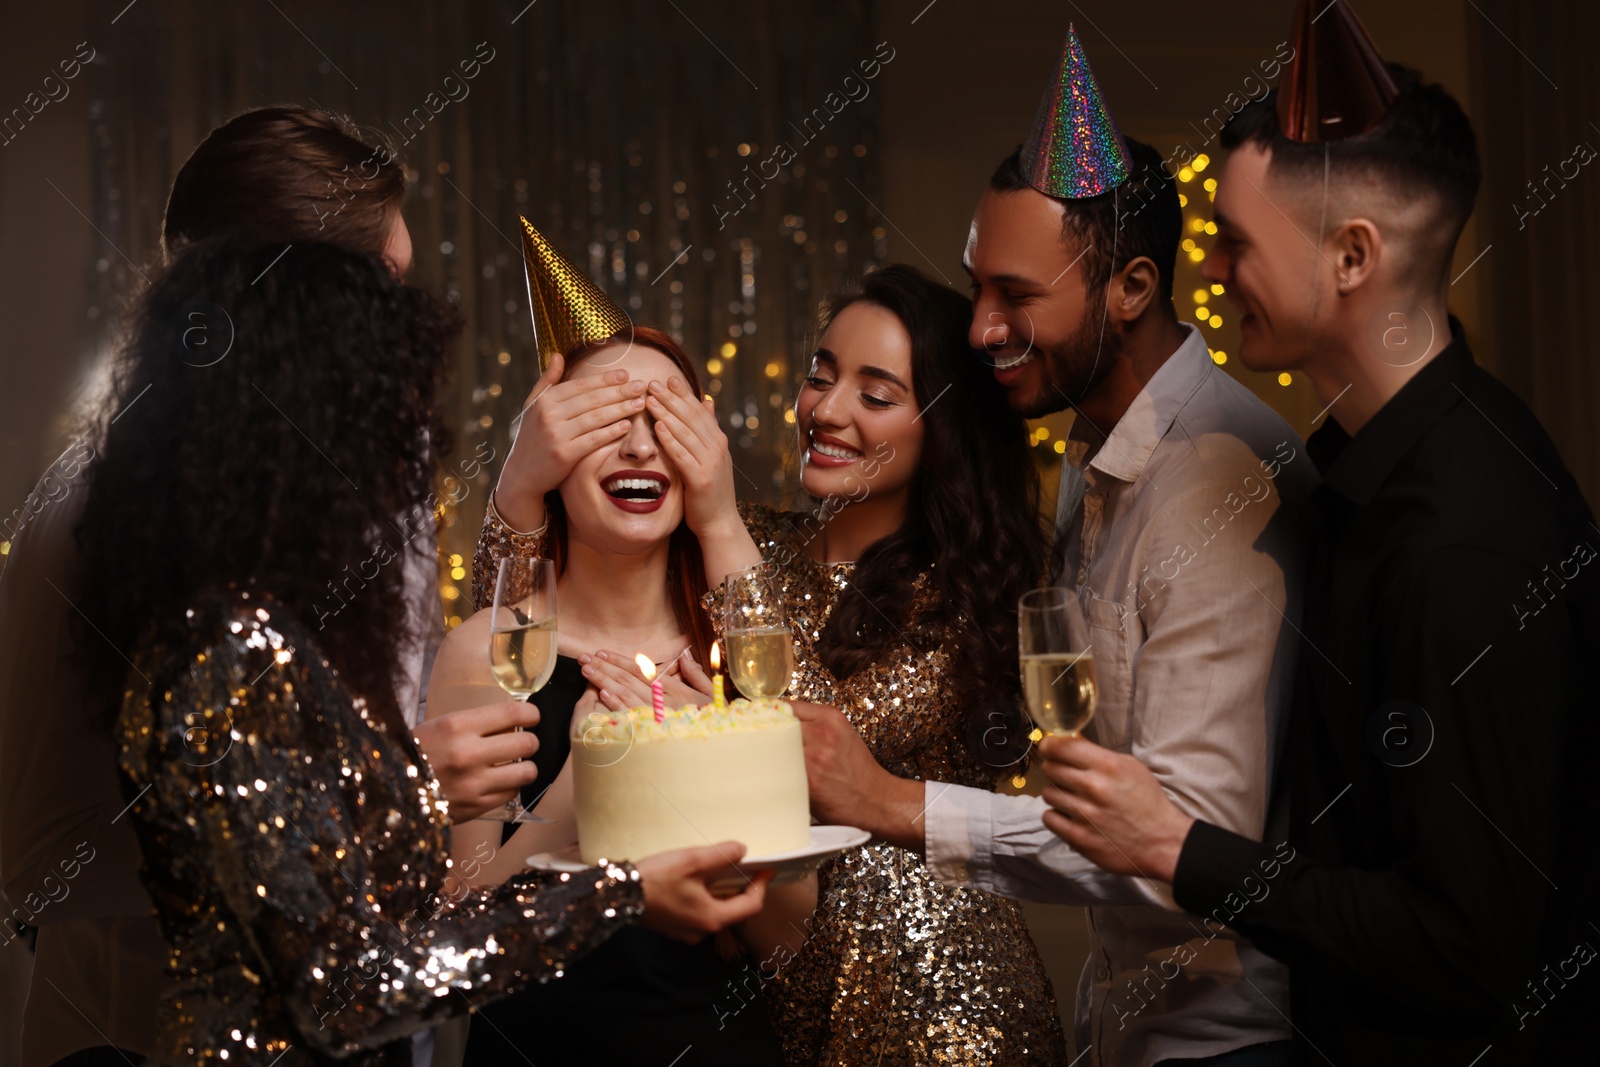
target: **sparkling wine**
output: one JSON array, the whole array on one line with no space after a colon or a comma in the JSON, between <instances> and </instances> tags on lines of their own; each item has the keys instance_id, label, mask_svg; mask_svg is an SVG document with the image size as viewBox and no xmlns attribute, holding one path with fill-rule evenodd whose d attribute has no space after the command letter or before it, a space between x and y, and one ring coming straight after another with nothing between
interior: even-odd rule
<instances>
[{"instance_id":1,"label":"sparkling wine","mask_svg":"<svg viewBox=\"0 0 1600 1067\"><path fill-rule=\"evenodd\" d=\"M729 658L729 673L740 691L750 699L776 698L782 696L789 686L794 668L792 633L787 626L770 626L744 630L729 630L726 635Z\"/></svg>"},{"instance_id":2,"label":"sparkling wine","mask_svg":"<svg viewBox=\"0 0 1600 1067\"><path fill-rule=\"evenodd\" d=\"M541 689L552 675L557 660L557 618L551 617L519 628L495 631L491 634L490 653L491 668L496 680L509 695L524 699Z\"/></svg>"},{"instance_id":3,"label":"sparkling wine","mask_svg":"<svg viewBox=\"0 0 1600 1067\"><path fill-rule=\"evenodd\" d=\"M1091 719L1096 708L1097 693L1092 656L1066 653L1046 653L1021 656L1023 688L1029 711L1038 726L1050 733L1076 735Z\"/></svg>"}]
</instances>

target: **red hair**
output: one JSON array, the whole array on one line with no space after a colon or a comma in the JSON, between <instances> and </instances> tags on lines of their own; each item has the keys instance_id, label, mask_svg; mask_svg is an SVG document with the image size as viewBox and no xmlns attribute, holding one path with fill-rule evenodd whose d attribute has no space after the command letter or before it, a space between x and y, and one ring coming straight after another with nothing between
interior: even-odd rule
<instances>
[{"instance_id":1,"label":"red hair","mask_svg":"<svg viewBox=\"0 0 1600 1067\"><path fill-rule=\"evenodd\" d=\"M713 629L701 602L708 589L702 553L697 539L684 520L670 534L667 579L669 596L676 619L702 667L709 663L709 650L715 639ZM697 370L691 358L678 342L661 330L642 326L631 326L604 339L582 343L564 354L566 378L586 358L603 349L616 344L638 345L660 352L675 364L697 399L704 396ZM558 490L546 493L545 502L550 524L546 552L555 563L558 574L564 572L567 550L567 520Z\"/></svg>"}]
</instances>

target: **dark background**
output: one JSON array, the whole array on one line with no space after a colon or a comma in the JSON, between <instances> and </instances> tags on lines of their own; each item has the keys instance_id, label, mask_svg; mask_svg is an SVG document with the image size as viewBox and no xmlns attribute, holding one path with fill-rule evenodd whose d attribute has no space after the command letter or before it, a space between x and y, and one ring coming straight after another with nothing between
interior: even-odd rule
<instances>
[{"instance_id":1,"label":"dark background","mask_svg":"<svg viewBox=\"0 0 1600 1067\"><path fill-rule=\"evenodd\" d=\"M37 476L72 439L72 407L91 395L122 304L156 258L161 206L175 169L207 130L243 107L280 102L324 105L400 139L413 183L404 209L417 248L413 278L458 300L467 317L452 402L463 455L486 440L503 456L507 422L536 375L515 227L524 211L640 321L669 326L707 363L750 497L774 497L788 484L786 409L804 363L806 330L818 296L868 265L902 259L957 285L970 211L992 167L1023 138L1070 21L1074 22L1121 128L1165 151L1182 142L1218 156L1200 124L1288 38L1289 0L992 2L962 0L740 4L717 0L316 3L305 0L56 0L44 5L5 1L0 13L0 121L86 43L95 53L61 98L6 131L0 162L0 518L21 508ZM1538 413L1592 502L1600 489L1600 345L1592 309L1600 293L1600 165L1587 166L1520 226L1516 205L1531 206L1527 184L1570 158L1579 142L1600 150L1600 89L1591 52L1600 35L1600 6L1584 0L1366 0L1356 5L1382 52L1446 84L1475 119L1487 178L1477 211L1460 244L1451 299L1481 362L1523 395ZM441 575L447 613L457 611L460 556L469 552L489 483L454 485L461 502L444 517ZM1030 912L1068 1011L1082 955L1080 915L1061 907ZM1320 406L1297 374L1286 384L1225 365L1306 434ZM719 210L738 205L725 187L783 142L796 149L796 162L719 229ZM812 138L793 129L886 45L894 57ZM1176 288L1180 316L1193 319L1199 268L1183 263ZM1050 468L1067 423L1044 419L1037 456ZM1225 301L1207 343L1225 353L1237 346ZM1185 185L1188 219L1205 221L1204 172ZM462 92L460 66L483 42L493 54ZM19 995L0 977L0 1048ZM412 123L430 92L461 97ZM19 948L0 952L0 972L13 973Z\"/></svg>"}]
</instances>

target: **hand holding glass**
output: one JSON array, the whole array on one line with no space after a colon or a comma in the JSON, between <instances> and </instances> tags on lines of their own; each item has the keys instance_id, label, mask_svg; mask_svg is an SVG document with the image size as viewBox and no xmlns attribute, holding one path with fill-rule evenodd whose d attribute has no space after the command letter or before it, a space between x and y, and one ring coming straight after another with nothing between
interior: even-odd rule
<instances>
[{"instance_id":1,"label":"hand holding glass","mask_svg":"<svg viewBox=\"0 0 1600 1067\"><path fill-rule=\"evenodd\" d=\"M1050 587L1029 592L1020 597L1018 612L1020 665L1025 699L1034 723L1048 733L1076 737L1093 716L1098 698L1087 627L1075 591L1061 587Z\"/></svg>"},{"instance_id":2,"label":"hand holding glass","mask_svg":"<svg viewBox=\"0 0 1600 1067\"><path fill-rule=\"evenodd\" d=\"M524 701L544 687L553 673L557 657L556 575L553 560L507 558L500 561L491 618L489 659L496 682L511 696ZM545 822L525 809L516 796L502 808L487 813L481 818L512 822Z\"/></svg>"}]
</instances>

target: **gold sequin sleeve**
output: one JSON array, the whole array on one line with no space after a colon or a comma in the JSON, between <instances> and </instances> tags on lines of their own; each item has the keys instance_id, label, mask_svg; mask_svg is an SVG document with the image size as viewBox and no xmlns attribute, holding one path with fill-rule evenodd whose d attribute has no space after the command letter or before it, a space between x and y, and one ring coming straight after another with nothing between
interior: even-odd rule
<instances>
[{"instance_id":1,"label":"gold sequin sleeve","mask_svg":"<svg viewBox=\"0 0 1600 1067\"><path fill-rule=\"evenodd\" d=\"M826 860L818 869L818 903L798 952L771 973L758 976L789 1067L844 1067L872 1063L927 1067L939 1064L1060 1064L1068 1062L1053 989L1016 903L989 894L940 884L917 853L877 841ZM937 621L931 567L906 584L895 604L877 605L899 639L886 641L875 657L843 680L834 677L817 656L818 642L837 604L859 592L852 563L817 563L809 552L821 526L812 516L747 506L741 513L765 560L774 565L776 593L782 599L797 655L789 698L839 707L881 766L899 777L992 788L1005 769L978 758L968 744L969 709L961 705L950 674L961 628ZM721 624L719 591L706 597L712 617Z\"/></svg>"},{"instance_id":2,"label":"gold sequin sleeve","mask_svg":"<svg viewBox=\"0 0 1600 1067\"><path fill-rule=\"evenodd\" d=\"M783 604L792 635L795 660L791 697L836 706L860 729L887 716L900 717L906 707L928 708L927 689L940 686L951 660L945 642L920 633L927 651L918 651L905 632L880 661L840 681L824 666L817 651L821 635L839 598L863 595L851 585L854 564L819 564L810 556L809 543L821 533L822 525L814 516L799 512L781 512L760 504L740 504L740 513L765 562L773 567L776 592ZM888 730L880 740L876 756L885 767L903 777L922 778L925 773L908 760L913 753L923 754L931 737L950 773L942 779L991 788L1001 772L978 764L967 748L963 735L941 721L920 722L918 731ZM720 638L724 628L724 590L718 585L705 594L704 605ZM910 617L916 618L925 611L932 595L925 576L918 576L911 591Z\"/></svg>"},{"instance_id":3,"label":"gold sequin sleeve","mask_svg":"<svg viewBox=\"0 0 1600 1067\"><path fill-rule=\"evenodd\" d=\"M152 686L130 690L119 725L123 771L145 860L143 873L173 954L174 1002L163 1005L164 1049L204 1061L266 1063L274 1047L340 1057L395 1041L435 1020L553 975L643 911L643 890L632 867L611 865L560 876L521 875L491 890L449 889L443 802L423 757L409 738L397 738L353 699L302 628L281 609L253 601L220 609L185 648L136 659Z\"/></svg>"},{"instance_id":4,"label":"gold sequin sleeve","mask_svg":"<svg viewBox=\"0 0 1600 1067\"><path fill-rule=\"evenodd\" d=\"M762 504L740 503L737 509L765 563L772 568L776 579L776 593L783 602L793 633L797 673L820 666L815 653L816 633L805 627L793 625L796 608L820 607L831 602L822 570L807 554L807 543L822 527L806 514L781 512ZM725 630L724 585L715 582L703 597L703 606L709 616L715 633L720 638Z\"/></svg>"},{"instance_id":5,"label":"gold sequin sleeve","mask_svg":"<svg viewBox=\"0 0 1600 1067\"><path fill-rule=\"evenodd\" d=\"M486 507L483 524L474 554L472 590L474 611L492 606L499 561L504 558L535 558L543 554L548 523L537 530L527 533L516 531L504 522L494 505L492 493ZM529 593L527 589L514 587L512 599L519 599Z\"/></svg>"}]
</instances>

